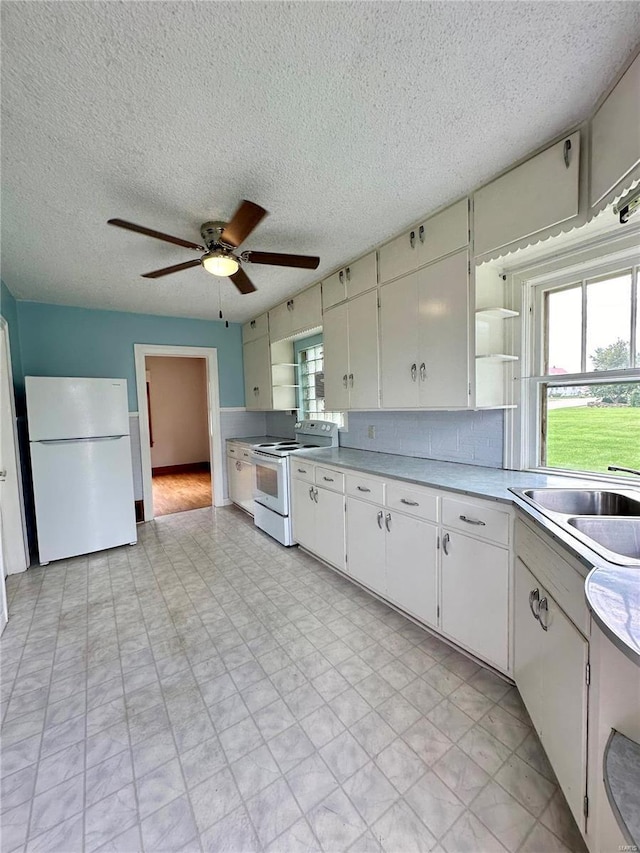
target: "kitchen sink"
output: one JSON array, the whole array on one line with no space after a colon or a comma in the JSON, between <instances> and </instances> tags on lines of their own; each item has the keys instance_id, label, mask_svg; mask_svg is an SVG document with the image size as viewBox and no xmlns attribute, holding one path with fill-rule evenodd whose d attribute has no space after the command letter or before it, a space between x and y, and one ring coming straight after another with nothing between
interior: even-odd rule
<instances>
[{"instance_id":1,"label":"kitchen sink","mask_svg":"<svg viewBox=\"0 0 640 853\"><path fill-rule=\"evenodd\" d=\"M568 518L568 524L575 528L585 536L617 555L622 555L635 560L640 560L640 518L616 518L608 517L602 518L584 517Z\"/></svg>"},{"instance_id":2,"label":"kitchen sink","mask_svg":"<svg viewBox=\"0 0 640 853\"><path fill-rule=\"evenodd\" d=\"M627 495L618 492L601 490L561 489L532 489L524 490L524 494L534 503L549 510L568 515L595 516L640 516L640 499L636 500Z\"/></svg>"}]
</instances>

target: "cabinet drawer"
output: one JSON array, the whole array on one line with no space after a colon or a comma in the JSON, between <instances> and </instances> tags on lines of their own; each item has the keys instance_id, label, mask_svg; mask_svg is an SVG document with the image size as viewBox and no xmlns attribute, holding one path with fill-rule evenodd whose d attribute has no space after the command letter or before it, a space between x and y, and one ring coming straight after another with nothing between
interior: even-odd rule
<instances>
[{"instance_id":1,"label":"cabinet drawer","mask_svg":"<svg viewBox=\"0 0 640 853\"><path fill-rule=\"evenodd\" d=\"M243 446L240 450L240 454L243 459L248 460L250 459L251 451L247 448Z\"/></svg>"},{"instance_id":2,"label":"cabinet drawer","mask_svg":"<svg viewBox=\"0 0 640 853\"><path fill-rule=\"evenodd\" d=\"M378 480L354 474L346 474L346 494L368 501L380 504L384 503L384 498L385 484L382 480Z\"/></svg>"},{"instance_id":3,"label":"cabinet drawer","mask_svg":"<svg viewBox=\"0 0 640 853\"><path fill-rule=\"evenodd\" d=\"M589 637L589 615L584 593L584 577L527 525L517 518L516 523L516 554L534 576L551 594L559 606L585 636Z\"/></svg>"},{"instance_id":4,"label":"cabinet drawer","mask_svg":"<svg viewBox=\"0 0 640 853\"><path fill-rule=\"evenodd\" d=\"M301 459L299 460L291 459L291 474L292 478L302 480L313 484L315 480L315 466L306 462Z\"/></svg>"},{"instance_id":5,"label":"cabinet drawer","mask_svg":"<svg viewBox=\"0 0 640 853\"><path fill-rule=\"evenodd\" d=\"M227 444L227 456L234 458L240 458L241 454L239 446L235 444Z\"/></svg>"},{"instance_id":6,"label":"cabinet drawer","mask_svg":"<svg viewBox=\"0 0 640 853\"><path fill-rule=\"evenodd\" d=\"M427 520L437 522L438 518L438 497L433 493L419 487L413 487L398 481L388 481L386 487L386 506L392 509Z\"/></svg>"},{"instance_id":7,"label":"cabinet drawer","mask_svg":"<svg viewBox=\"0 0 640 853\"><path fill-rule=\"evenodd\" d=\"M243 325L242 330L242 335L243 343L246 343L268 335L268 317L267 313L265 313Z\"/></svg>"},{"instance_id":8,"label":"cabinet drawer","mask_svg":"<svg viewBox=\"0 0 640 853\"><path fill-rule=\"evenodd\" d=\"M509 545L510 514L481 503L454 500L450 498L443 498L442 507L442 525L463 531L468 534L504 545Z\"/></svg>"},{"instance_id":9,"label":"cabinet drawer","mask_svg":"<svg viewBox=\"0 0 640 853\"><path fill-rule=\"evenodd\" d=\"M320 467L316 467L315 474L315 483L333 491L344 492L344 475L342 472Z\"/></svg>"}]
</instances>

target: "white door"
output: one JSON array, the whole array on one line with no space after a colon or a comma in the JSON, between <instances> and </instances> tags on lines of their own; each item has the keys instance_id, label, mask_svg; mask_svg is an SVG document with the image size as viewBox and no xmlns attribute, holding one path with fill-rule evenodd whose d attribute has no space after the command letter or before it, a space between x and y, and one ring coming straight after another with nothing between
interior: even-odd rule
<instances>
[{"instance_id":1,"label":"white door","mask_svg":"<svg viewBox=\"0 0 640 853\"><path fill-rule=\"evenodd\" d=\"M316 505L314 499L314 485L294 477L291 481L292 502L291 513L293 528L293 537L295 542L315 553L316 547L315 535Z\"/></svg>"},{"instance_id":2,"label":"white door","mask_svg":"<svg viewBox=\"0 0 640 853\"><path fill-rule=\"evenodd\" d=\"M468 254L465 250L427 266L419 272L420 357L419 372L420 406L429 407L466 407L469 400L469 287Z\"/></svg>"},{"instance_id":3,"label":"white door","mask_svg":"<svg viewBox=\"0 0 640 853\"><path fill-rule=\"evenodd\" d=\"M323 318L325 403L326 410L344 410L349 408L349 390L348 386L349 362L348 333L348 305L344 303L332 308L324 313Z\"/></svg>"},{"instance_id":4,"label":"white door","mask_svg":"<svg viewBox=\"0 0 640 853\"><path fill-rule=\"evenodd\" d=\"M25 571L29 563L24 522L20 467L17 440L13 385L10 366L9 343L8 334L4 323L0 323L0 503L3 515L3 535L2 544L4 555L4 574L11 574Z\"/></svg>"},{"instance_id":5,"label":"white door","mask_svg":"<svg viewBox=\"0 0 640 853\"><path fill-rule=\"evenodd\" d=\"M437 529L435 525L397 513L386 513L385 518L388 531L386 538L386 568L387 590L389 598L409 613L432 625L437 626Z\"/></svg>"},{"instance_id":6,"label":"white door","mask_svg":"<svg viewBox=\"0 0 640 853\"><path fill-rule=\"evenodd\" d=\"M40 563L136 542L136 535L130 442L129 436L119 437L30 443Z\"/></svg>"},{"instance_id":7,"label":"white door","mask_svg":"<svg viewBox=\"0 0 640 853\"><path fill-rule=\"evenodd\" d=\"M412 273L380 289L381 304L380 313L381 335L381 386L383 407L393 409L418 407L418 334L419 324L418 307L418 273Z\"/></svg>"},{"instance_id":8,"label":"white door","mask_svg":"<svg viewBox=\"0 0 640 853\"><path fill-rule=\"evenodd\" d=\"M509 551L450 530L445 529L443 533L441 573L442 606L441 617L442 630L481 658L506 671L508 664L508 609L509 587Z\"/></svg>"},{"instance_id":9,"label":"white door","mask_svg":"<svg viewBox=\"0 0 640 853\"><path fill-rule=\"evenodd\" d=\"M30 441L122 435L129 435L127 384L125 379L26 376L25 383L29 436Z\"/></svg>"},{"instance_id":10,"label":"white door","mask_svg":"<svg viewBox=\"0 0 640 853\"><path fill-rule=\"evenodd\" d=\"M315 487L315 513L316 519L315 538L316 542L315 553L329 563L341 569L345 568L345 500L342 494Z\"/></svg>"},{"instance_id":11,"label":"white door","mask_svg":"<svg viewBox=\"0 0 640 853\"><path fill-rule=\"evenodd\" d=\"M514 622L515 637L514 652L514 676L516 684L535 728L539 733L544 715L544 699L542 694L543 632L536 617L540 599L546 595L545 591L520 559L516 557L515 568L515 599Z\"/></svg>"},{"instance_id":12,"label":"white door","mask_svg":"<svg viewBox=\"0 0 640 853\"><path fill-rule=\"evenodd\" d=\"M347 571L356 579L376 592L386 596L384 511L381 506L349 497L347 501L347 552L348 556Z\"/></svg>"},{"instance_id":13,"label":"white door","mask_svg":"<svg viewBox=\"0 0 640 853\"><path fill-rule=\"evenodd\" d=\"M379 407L379 369L378 346L378 320L377 291L374 290L361 295L347 303L348 309L349 368L350 408L370 410ZM325 371L326 369L326 349L325 351Z\"/></svg>"}]
</instances>

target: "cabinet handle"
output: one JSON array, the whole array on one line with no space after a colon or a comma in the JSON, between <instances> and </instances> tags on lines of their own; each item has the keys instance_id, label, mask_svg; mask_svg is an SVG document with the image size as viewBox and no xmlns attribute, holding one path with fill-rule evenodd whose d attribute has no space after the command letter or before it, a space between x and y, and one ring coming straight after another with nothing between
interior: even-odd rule
<instances>
[{"instance_id":1,"label":"cabinet handle","mask_svg":"<svg viewBox=\"0 0 640 853\"><path fill-rule=\"evenodd\" d=\"M382 530L383 511L379 511L377 514L377 522L380 529Z\"/></svg>"},{"instance_id":2,"label":"cabinet handle","mask_svg":"<svg viewBox=\"0 0 640 853\"><path fill-rule=\"evenodd\" d=\"M314 490L314 500L317 505L318 502L318 490L316 487Z\"/></svg>"},{"instance_id":3,"label":"cabinet handle","mask_svg":"<svg viewBox=\"0 0 640 853\"><path fill-rule=\"evenodd\" d=\"M347 267L346 270L346 279L348 283L351 280L350 267Z\"/></svg>"},{"instance_id":4,"label":"cabinet handle","mask_svg":"<svg viewBox=\"0 0 640 853\"><path fill-rule=\"evenodd\" d=\"M236 470L241 471L242 469L242 464L240 461L236 461Z\"/></svg>"},{"instance_id":5,"label":"cabinet handle","mask_svg":"<svg viewBox=\"0 0 640 853\"><path fill-rule=\"evenodd\" d=\"M571 143L570 139L566 139L564 143L563 150L563 156L566 169L569 168L571 159L571 154L570 156L571 148Z\"/></svg>"},{"instance_id":6,"label":"cabinet handle","mask_svg":"<svg viewBox=\"0 0 640 853\"><path fill-rule=\"evenodd\" d=\"M354 377L353 373L350 373L348 378L349 378L350 387L353 388L354 382Z\"/></svg>"},{"instance_id":7,"label":"cabinet handle","mask_svg":"<svg viewBox=\"0 0 640 853\"><path fill-rule=\"evenodd\" d=\"M334 482L334 478L330 478L325 476L323 476L323 480L329 482Z\"/></svg>"},{"instance_id":8,"label":"cabinet handle","mask_svg":"<svg viewBox=\"0 0 640 853\"><path fill-rule=\"evenodd\" d=\"M292 299L290 305L291 303L291 309L289 310L294 311L295 309L295 301L296 300Z\"/></svg>"},{"instance_id":9,"label":"cabinet handle","mask_svg":"<svg viewBox=\"0 0 640 853\"><path fill-rule=\"evenodd\" d=\"M370 488L359 486L357 486L357 490L368 493L371 491Z\"/></svg>"},{"instance_id":10,"label":"cabinet handle","mask_svg":"<svg viewBox=\"0 0 640 853\"><path fill-rule=\"evenodd\" d=\"M253 321L250 321L250 326L253 330L254 329L256 325L256 321L255 320L251 320Z\"/></svg>"},{"instance_id":11,"label":"cabinet handle","mask_svg":"<svg viewBox=\"0 0 640 853\"><path fill-rule=\"evenodd\" d=\"M540 589L536 588L530 591L529 596L529 604L532 614L536 620L539 620L539 606L540 602L539 597L539 590Z\"/></svg>"},{"instance_id":12,"label":"cabinet handle","mask_svg":"<svg viewBox=\"0 0 640 853\"><path fill-rule=\"evenodd\" d=\"M548 621L546 617L543 622L542 614L545 613L548 618L548 601L546 597L543 597L539 603L539 615L538 620L542 628L545 632L548 631Z\"/></svg>"},{"instance_id":13,"label":"cabinet handle","mask_svg":"<svg viewBox=\"0 0 640 853\"><path fill-rule=\"evenodd\" d=\"M421 243L424 243L424 234L425 228L424 230L424 225L419 226L419 238Z\"/></svg>"},{"instance_id":14,"label":"cabinet handle","mask_svg":"<svg viewBox=\"0 0 640 853\"><path fill-rule=\"evenodd\" d=\"M308 470L299 468L296 470L300 473L307 473L307 471Z\"/></svg>"},{"instance_id":15,"label":"cabinet handle","mask_svg":"<svg viewBox=\"0 0 640 853\"><path fill-rule=\"evenodd\" d=\"M339 280L341 284L344 284L344 271L342 270L340 270L339 275Z\"/></svg>"},{"instance_id":16,"label":"cabinet handle","mask_svg":"<svg viewBox=\"0 0 640 853\"><path fill-rule=\"evenodd\" d=\"M469 518L464 515L460 515L459 518L464 522L472 525L479 526L486 526L486 522L479 520Z\"/></svg>"},{"instance_id":17,"label":"cabinet handle","mask_svg":"<svg viewBox=\"0 0 640 853\"><path fill-rule=\"evenodd\" d=\"M348 378L347 374L344 374L343 377L343 384L344 388L347 388L348 386Z\"/></svg>"},{"instance_id":18,"label":"cabinet handle","mask_svg":"<svg viewBox=\"0 0 640 853\"><path fill-rule=\"evenodd\" d=\"M310 487L309 490L309 494L310 500L314 501L313 494L313 487Z\"/></svg>"},{"instance_id":19,"label":"cabinet handle","mask_svg":"<svg viewBox=\"0 0 640 853\"><path fill-rule=\"evenodd\" d=\"M448 547L450 540L450 535L446 532L443 537L442 544L443 550L446 556L449 554Z\"/></svg>"},{"instance_id":20,"label":"cabinet handle","mask_svg":"<svg viewBox=\"0 0 640 853\"><path fill-rule=\"evenodd\" d=\"M415 231L412 230L410 233L410 245L412 249L415 248Z\"/></svg>"},{"instance_id":21,"label":"cabinet handle","mask_svg":"<svg viewBox=\"0 0 640 853\"><path fill-rule=\"evenodd\" d=\"M405 498L401 498L401 503L410 506L419 506L419 502L413 501Z\"/></svg>"},{"instance_id":22,"label":"cabinet handle","mask_svg":"<svg viewBox=\"0 0 640 853\"><path fill-rule=\"evenodd\" d=\"M387 532L391 532L391 514L387 513L385 517L385 525Z\"/></svg>"},{"instance_id":23,"label":"cabinet handle","mask_svg":"<svg viewBox=\"0 0 640 853\"><path fill-rule=\"evenodd\" d=\"M420 366L419 371L420 369L420 380L425 382L426 378L426 365L424 361Z\"/></svg>"},{"instance_id":24,"label":"cabinet handle","mask_svg":"<svg viewBox=\"0 0 640 853\"><path fill-rule=\"evenodd\" d=\"M416 382L417 372L417 367L416 363L413 363L410 368L412 381Z\"/></svg>"}]
</instances>

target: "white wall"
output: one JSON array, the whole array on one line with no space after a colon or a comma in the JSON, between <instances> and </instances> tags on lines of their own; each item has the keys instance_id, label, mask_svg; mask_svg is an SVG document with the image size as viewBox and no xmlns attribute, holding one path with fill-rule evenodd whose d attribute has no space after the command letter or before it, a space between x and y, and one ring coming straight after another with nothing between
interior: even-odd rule
<instances>
[{"instance_id":1,"label":"white wall","mask_svg":"<svg viewBox=\"0 0 640 853\"><path fill-rule=\"evenodd\" d=\"M146 357L146 368L150 381L151 416L153 436L151 455L152 468L209 461L208 418L206 376L206 364L204 358L158 357Z\"/></svg>"}]
</instances>

